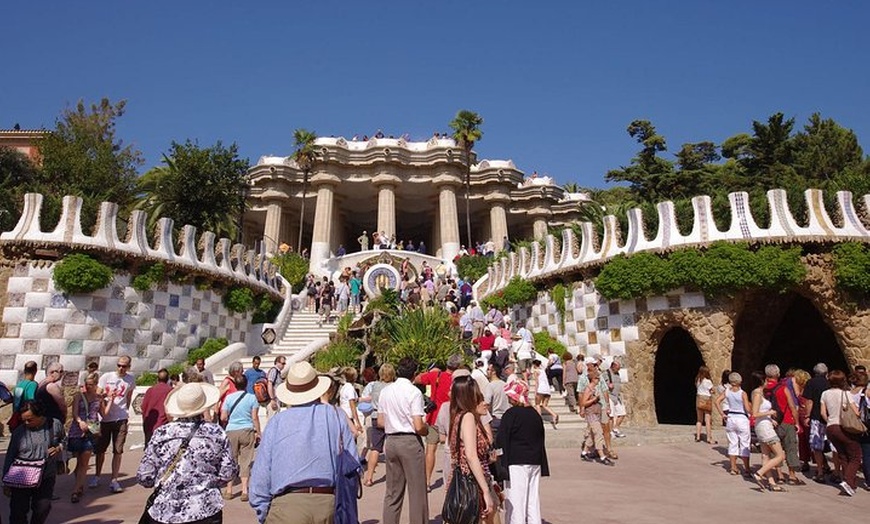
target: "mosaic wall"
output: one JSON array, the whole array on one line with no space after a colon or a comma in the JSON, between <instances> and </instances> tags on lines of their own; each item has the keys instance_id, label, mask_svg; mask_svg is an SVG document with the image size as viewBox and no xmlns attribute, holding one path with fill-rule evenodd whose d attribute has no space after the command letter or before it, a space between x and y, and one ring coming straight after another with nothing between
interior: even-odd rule
<instances>
[{"instance_id":1,"label":"mosaic wall","mask_svg":"<svg viewBox=\"0 0 870 524\"><path fill-rule=\"evenodd\" d=\"M705 297L699 292L688 292L678 289L668 295L646 297L634 300L619 300L609 301L599 294L590 280L575 284L567 303L563 328L556 307L548 292L540 292L534 304L529 307L515 309L514 316L520 325L524 324L533 332L546 331L566 345L573 354L597 355L618 357L626 355L626 343L640 339L637 324L639 314L649 312L682 309L700 308L706 305Z\"/></svg>"},{"instance_id":2,"label":"mosaic wall","mask_svg":"<svg viewBox=\"0 0 870 524\"><path fill-rule=\"evenodd\" d=\"M97 361L102 371L114 370L118 357L125 355L132 357L132 372L160 369L186 358L188 349L198 347L202 338L227 338L229 342L244 342L250 323L249 315L229 312L223 305L221 296L209 290L199 290L193 285L182 285L166 282L148 291L140 292L130 287L129 275L117 275L108 287L86 295L65 295L55 289L52 277L53 264L45 262L32 262L15 267L8 282L6 306L3 310L0 343L0 381L13 384L26 361L35 359L41 370L59 359L68 372L83 369L90 361Z\"/></svg>"}]
</instances>

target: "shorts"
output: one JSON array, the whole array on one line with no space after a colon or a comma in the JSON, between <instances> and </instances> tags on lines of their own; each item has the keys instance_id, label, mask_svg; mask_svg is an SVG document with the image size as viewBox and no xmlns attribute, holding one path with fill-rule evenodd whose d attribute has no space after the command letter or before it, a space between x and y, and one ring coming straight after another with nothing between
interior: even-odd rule
<instances>
[{"instance_id":1,"label":"shorts","mask_svg":"<svg viewBox=\"0 0 870 524\"><path fill-rule=\"evenodd\" d=\"M517 363L518 365L518 371L522 373L523 372L524 372L532 367L533 359L529 358L527 359L519 359Z\"/></svg>"},{"instance_id":2,"label":"shorts","mask_svg":"<svg viewBox=\"0 0 870 524\"><path fill-rule=\"evenodd\" d=\"M101 429L100 431L101 435L95 447L96 453L101 454L106 453L111 440L113 444L113 454L123 454L125 444L128 430L128 419L118 420L119 421L103 422L100 425Z\"/></svg>"},{"instance_id":3,"label":"shorts","mask_svg":"<svg viewBox=\"0 0 870 524\"><path fill-rule=\"evenodd\" d=\"M773 424L770 420L763 420L761 421L757 421L755 427L756 436L759 442L768 445L779 443L780 439L775 430Z\"/></svg>"},{"instance_id":4,"label":"shorts","mask_svg":"<svg viewBox=\"0 0 870 524\"><path fill-rule=\"evenodd\" d=\"M250 476L251 469L255 454L256 442L256 431L252 428L233 430L226 432L227 437L230 445L230 449L233 457L239 465L240 476L246 477Z\"/></svg>"},{"instance_id":5,"label":"shorts","mask_svg":"<svg viewBox=\"0 0 870 524\"><path fill-rule=\"evenodd\" d=\"M77 454L83 452L91 452L95 449L93 437L89 436L77 437L68 438L67 445L67 451L72 454Z\"/></svg>"},{"instance_id":6,"label":"shorts","mask_svg":"<svg viewBox=\"0 0 870 524\"><path fill-rule=\"evenodd\" d=\"M437 429L434 426L430 425L428 427L429 429L428 434L424 437L426 445L431 445L436 446L440 441L440 437Z\"/></svg>"},{"instance_id":7,"label":"shorts","mask_svg":"<svg viewBox=\"0 0 870 524\"><path fill-rule=\"evenodd\" d=\"M610 399L610 409L611 411L610 416L614 418L617 417L626 415L626 409L624 403L618 401L614 401L612 397Z\"/></svg>"},{"instance_id":8,"label":"shorts","mask_svg":"<svg viewBox=\"0 0 870 524\"><path fill-rule=\"evenodd\" d=\"M801 463L798 452L798 443L796 427L794 424L789 424L783 423L776 428L776 432L780 439L786 454L786 462L789 468L793 470L800 469Z\"/></svg>"},{"instance_id":9,"label":"shorts","mask_svg":"<svg viewBox=\"0 0 870 524\"><path fill-rule=\"evenodd\" d=\"M374 425L367 429L368 449L376 451L379 453L384 453L385 430Z\"/></svg>"},{"instance_id":10,"label":"shorts","mask_svg":"<svg viewBox=\"0 0 870 524\"><path fill-rule=\"evenodd\" d=\"M819 420L811 419L809 429L809 444L812 451L820 452L824 452L825 448L826 432L826 427L825 423Z\"/></svg>"}]
</instances>

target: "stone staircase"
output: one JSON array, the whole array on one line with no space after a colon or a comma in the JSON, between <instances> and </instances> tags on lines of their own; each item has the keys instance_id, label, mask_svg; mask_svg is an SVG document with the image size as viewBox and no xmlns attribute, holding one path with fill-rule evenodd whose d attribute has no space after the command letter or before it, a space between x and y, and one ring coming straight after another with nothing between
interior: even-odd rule
<instances>
[{"instance_id":1,"label":"stone staircase","mask_svg":"<svg viewBox=\"0 0 870 524\"><path fill-rule=\"evenodd\" d=\"M261 369L267 371L273 367L275 358L280 355L289 358L306 347L310 343L318 339L329 339L330 335L337 330L337 317L330 322L319 324L319 315L303 311L296 311L289 322L285 332L268 353L261 355ZM229 371L225 368L213 371L216 385L220 383ZM245 356L239 360L246 370L252 367L252 356Z\"/></svg>"}]
</instances>

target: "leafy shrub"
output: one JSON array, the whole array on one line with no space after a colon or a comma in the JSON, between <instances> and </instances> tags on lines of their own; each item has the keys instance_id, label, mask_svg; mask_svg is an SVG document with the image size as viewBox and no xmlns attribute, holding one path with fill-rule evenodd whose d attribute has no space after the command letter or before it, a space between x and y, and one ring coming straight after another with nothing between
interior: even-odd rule
<instances>
[{"instance_id":1,"label":"leafy shrub","mask_svg":"<svg viewBox=\"0 0 870 524\"><path fill-rule=\"evenodd\" d=\"M346 339L339 341L333 342L323 349L319 351L313 356L312 361L313 366L320 372L326 372L336 367L342 367L349 366L358 367L361 356L363 354L364 348L359 341Z\"/></svg>"},{"instance_id":2,"label":"leafy shrub","mask_svg":"<svg viewBox=\"0 0 870 524\"><path fill-rule=\"evenodd\" d=\"M864 244L852 242L838 244L833 250L834 273L838 286L850 291L866 295L870 293L870 248Z\"/></svg>"},{"instance_id":3,"label":"leafy shrub","mask_svg":"<svg viewBox=\"0 0 870 524\"><path fill-rule=\"evenodd\" d=\"M560 283L553 286L550 292L551 298L554 302L557 310L563 322L564 320L566 309L566 302L568 293L565 285Z\"/></svg>"},{"instance_id":4,"label":"leafy shrub","mask_svg":"<svg viewBox=\"0 0 870 524\"><path fill-rule=\"evenodd\" d=\"M518 277L513 277L504 288L504 299L510 306L524 303L536 299L537 291L533 284L529 281Z\"/></svg>"},{"instance_id":5,"label":"leafy shrub","mask_svg":"<svg viewBox=\"0 0 870 524\"><path fill-rule=\"evenodd\" d=\"M401 315L386 317L381 320L390 343L385 346L381 355L381 361L395 364L405 357L413 357L421 366L426 367L434 363L444 364L450 355L462 351L458 339L458 329L454 327L448 314L443 308L435 308L427 309L419 308L404 311Z\"/></svg>"},{"instance_id":6,"label":"leafy shrub","mask_svg":"<svg viewBox=\"0 0 870 524\"><path fill-rule=\"evenodd\" d=\"M277 266L280 274L290 283L293 293L300 293L305 283L305 280L309 270L309 261L298 254L294 253L284 253L272 257L271 262Z\"/></svg>"},{"instance_id":7,"label":"leafy shrub","mask_svg":"<svg viewBox=\"0 0 870 524\"><path fill-rule=\"evenodd\" d=\"M566 346L551 336L546 331L542 331L533 334L534 345L537 352L547 356L550 349L561 357L567 350Z\"/></svg>"},{"instance_id":8,"label":"leafy shrub","mask_svg":"<svg viewBox=\"0 0 870 524\"><path fill-rule=\"evenodd\" d=\"M199 358L206 359L226 347L229 343L226 338L217 338L215 339L209 339L202 343L200 347L189 350L187 360L188 365L194 365Z\"/></svg>"},{"instance_id":9,"label":"leafy shrub","mask_svg":"<svg viewBox=\"0 0 870 524\"><path fill-rule=\"evenodd\" d=\"M801 247L764 246L754 251L745 243L715 242L705 251L690 248L677 251L666 256L644 253L616 257L605 264L595 283L597 289L606 299L631 299L643 296L662 294L681 286L699 290L709 296L720 294L730 294L746 288L763 288L779 291L784 291L800 283L805 278L806 270L801 261Z\"/></svg>"},{"instance_id":10,"label":"leafy shrub","mask_svg":"<svg viewBox=\"0 0 870 524\"><path fill-rule=\"evenodd\" d=\"M56 288L64 292L72 294L90 293L108 286L114 276L111 268L87 255L78 253L68 255L54 267L53 278Z\"/></svg>"},{"instance_id":11,"label":"leafy shrub","mask_svg":"<svg viewBox=\"0 0 870 524\"><path fill-rule=\"evenodd\" d=\"M232 312L241 313L249 311L254 308L254 295L253 291L245 287L235 287L228 290L223 297L223 303L228 310Z\"/></svg>"},{"instance_id":12,"label":"leafy shrub","mask_svg":"<svg viewBox=\"0 0 870 524\"><path fill-rule=\"evenodd\" d=\"M460 278L474 282L488 273L488 268L493 262L493 258L480 255L467 255L456 258L456 265L458 274Z\"/></svg>"},{"instance_id":13,"label":"leafy shrub","mask_svg":"<svg viewBox=\"0 0 870 524\"><path fill-rule=\"evenodd\" d=\"M252 321L253 324L259 324L273 322L283 307L283 302L278 300L273 300L269 295L263 295L255 300L256 306L256 310L253 316Z\"/></svg>"},{"instance_id":14,"label":"leafy shrub","mask_svg":"<svg viewBox=\"0 0 870 524\"><path fill-rule=\"evenodd\" d=\"M143 267L137 276L132 280L132 287L138 291L143 292L149 290L156 284L166 279L166 272L164 264L160 263L156 263L149 266Z\"/></svg>"}]
</instances>

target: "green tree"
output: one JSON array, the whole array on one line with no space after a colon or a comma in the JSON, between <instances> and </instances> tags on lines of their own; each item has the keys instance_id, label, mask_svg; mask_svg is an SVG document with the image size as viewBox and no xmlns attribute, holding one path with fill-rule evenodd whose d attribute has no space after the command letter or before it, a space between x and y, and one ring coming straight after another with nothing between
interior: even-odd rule
<instances>
[{"instance_id":1,"label":"green tree","mask_svg":"<svg viewBox=\"0 0 870 524\"><path fill-rule=\"evenodd\" d=\"M449 125L454 131L453 138L463 150L466 170L465 177L465 194L467 238L467 244L470 248L473 244L471 234L470 211L470 176L472 157L471 155L474 144L482 138L483 134L480 128L483 123L483 118L476 113L468 110L459 110Z\"/></svg>"},{"instance_id":2,"label":"green tree","mask_svg":"<svg viewBox=\"0 0 870 524\"><path fill-rule=\"evenodd\" d=\"M668 180L673 174L673 163L659 157L658 153L668 150L664 136L658 134L653 124L646 120L634 120L627 128L627 133L643 147L632 160L630 165L617 170L610 170L605 176L606 181L628 182L636 195L643 199L656 200L670 198L667 192L668 186L673 184Z\"/></svg>"},{"instance_id":3,"label":"green tree","mask_svg":"<svg viewBox=\"0 0 870 524\"><path fill-rule=\"evenodd\" d=\"M791 139L791 135L794 125L794 119L785 119L783 113L779 112L769 117L766 124L758 121L752 121L753 137L747 148L747 156L743 161L747 173L752 179L754 184L768 189L778 187L779 180L788 180L793 178L794 170L792 166L794 149L794 145Z\"/></svg>"},{"instance_id":4,"label":"green tree","mask_svg":"<svg viewBox=\"0 0 870 524\"><path fill-rule=\"evenodd\" d=\"M75 107L65 109L56 123L56 128L37 141L42 161L37 187L46 196L42 217L44 227L54 227L59 217L62 197L69 194L79 196L83 199L82 216L83 227L88 228L95 224L98 207L102 201L112 201L123 207L132 203L135 193L137 170L143 163L142 153L130 145L126 145L117 137L116 122L125 112L126 101L112 102L104 97L100 103L88 107L80 100Z\"/></svg>"},{"instance_id":5,"label":"green tree","mask_svg":"<svg viewBox=\"0 0 870 524\"><path fill-rule=\"evenodd\" d=\"M302 253L302 248L303 229L308 181L310 174L312 168L317 159L317 154L314 145L317 136L315 132L307 130L303 128L298 128L293 132L294 148L294 152L292 156L297 165L303 172L303 176L302 197L300 205L300 216L299 231L297 247L297 253Z\"/></svg>"},{"instance_id":6,"label":"green tree","mask_svg":"<svg viewBox=\"0 0 870 524\"><path fill-rule=\"evenodd\" d=\"M842 127L832 119L822 119L818 113L813 113L803 131L797 133L793 139L794 151L794 167L798 174L809 184L823 184L830 180L840 173L857 168L864 160L863 152L853 131Z\"/></svg>"},{"instance_id":7,"label":"green tree","mask_svg":"<svg viewBox=\"0 0 870 524\"><path fill-rule=\"evenodd\" d=\"M584 191L582 187L578 184L574 182L570 182L563 185L563 190L567 193L578 193Z\"/></svg>"},{"instance_id":8,"label":"green tree","mask_svg":"<svg viewBox=\"0 0 870 524\"><path fill-rule=\"evenodd\" d=\"M249 161L238 158L238 149L235 143L226 148L219 140L215 145L203 148L196 142L188 140L183 144L172 141L169 154L163 157L164 165L151 170L139 180L138 189L139 196L136 207L149 212L152 223L164 216L172 218L177 226L192 225L200 231L211 231L220 236L235 238L238 223L237 219L244 210L241 188L245 186Z\"/></svg>"},{"instance_id":9,"label":"green tree","mask_svg":"<svg viewBox=\"0 0 870 524\"><path fill-rule=\"evenodd\" d=\"M14 149L6 147L0 147L0 231L7 231L13 228L17 220L19 213L23 207L23 196L29 187L33 189L37 174L37 169L27 156Z\"/></svg>"}]
</instances>

